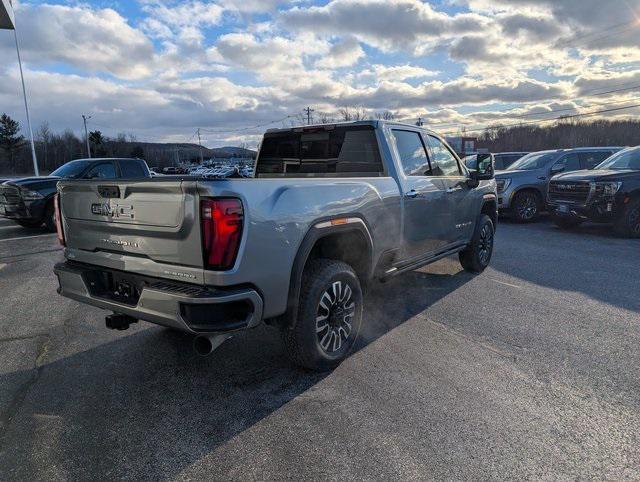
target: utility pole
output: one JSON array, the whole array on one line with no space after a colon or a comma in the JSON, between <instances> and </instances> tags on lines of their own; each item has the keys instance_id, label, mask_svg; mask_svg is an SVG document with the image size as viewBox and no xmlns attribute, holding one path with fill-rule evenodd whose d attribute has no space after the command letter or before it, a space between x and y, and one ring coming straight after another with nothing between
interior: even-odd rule
<instances>
[{"instance_id":1,"label":"utility pole","mask_svg":"<svg viewBox=\"0 0 640 482\"><path fill-rule=\"evenodd\" d=\"M424 125L424 123L421 117L419 117L416 123L416 126L420 126L420 127Z\"/></svg>"},{"instance_id":2,"label":"utility pole","mask_svg":"<svg viewBox=\"0 0 640 482\"><path fill-rule=\"evenodd\" d=\"M311 115L314 111L314 109L312 109L309 107L306 108L302 110L307 114L307 125L310 125L311 123Z\"/></svg>"},{"instance_id":3,"label":"utility pole","mask_svg":"<svg viewBox=\"0 0 640 482\"><path fill-rule=\"evenodd\" d=\"M30 138L32 158L35 175L39 177L39 170L38 166L33 133L31 123L26 91L25 83L19 48L19 45L15 20L13 17L13 11L8 12L10 18L13 22L11 28L13 28L20 74L22 86L25 109ZM9 9L11 9L11 4L9 4Z\"/></svg>"},{"instance_id":4,"label":"utility pole","mask_svg":"<svg viewBox=\"0 0 640 482\"><path fill-rule=\"evenodd\" d=\"M198 142L200 149L200 163L202 166L203 162L203 156L201 140L200 128L197 129Z\"/></svg>"},{"instance_id":5,"label":"utility pole","mask_svg":"<svg viewBox=\"0 0 640 482\"><path fill-rule=\"evenodd\" d=\"M87 116L83 114L82 117L83 118L85 134L87 151L88 155L88 158L91 158L90 142L89 141L87 125L87 120L91 119L92 116Z\"/></svg>"}]
</instances>

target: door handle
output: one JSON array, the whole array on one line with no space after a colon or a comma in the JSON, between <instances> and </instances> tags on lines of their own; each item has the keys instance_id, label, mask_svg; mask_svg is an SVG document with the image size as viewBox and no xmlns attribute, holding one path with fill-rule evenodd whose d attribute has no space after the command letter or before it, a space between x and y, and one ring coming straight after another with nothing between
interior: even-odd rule
<instances>
[{"instance_id":1,"label":"door handle","mask_svg":"<svg viewBox=\"0 0 640 482\"><path fill-rule=\"evenodd\" d=\"M446 192L447 193L453 193L462 190L462 188L458 186L459 187L452 187L447 189Z\"/></svg>"},{"instance_id":2,"label":"door handle","mask_svg":"<svg viewBox=\"0 0 640 482\"><path fill-rule=\"evenodd\" d=\"M405 197L407 198L414 199L419 197L420 195L417 191L413 190L412 190L405 193Z\"/></svg>"}]
</instances>

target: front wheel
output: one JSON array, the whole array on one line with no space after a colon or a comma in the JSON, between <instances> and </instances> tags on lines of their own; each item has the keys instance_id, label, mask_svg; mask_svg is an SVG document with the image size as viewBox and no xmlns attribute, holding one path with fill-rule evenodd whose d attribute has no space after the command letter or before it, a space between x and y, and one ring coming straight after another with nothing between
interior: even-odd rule
<instances>
[{"instance_id":1,"label":"front wheel","mask_svg":"<svg viewBox=\"0 0 640 482\"><path fill-rule=\"evenodd\" d=\"M334 368L347 357L352 350L358 337L362 322L363 296L359 280L353 269L344 262L326 259L318 259L310 262L303 275L298 314L293 327L283 327L283 338L290 358L297 365L317 371L326 371Z\"/></svg>"},{"instance_id":2,"label":"front wheel","mask_svg":"<svg viewBox=\"0 0 640 482\"><path fill-rule=\"evenodd\" d=\"M476 225L473 237L467 248L459 253L459 259L462 266L467 272L479 273L483 272L490 263L492 256L494 244L494 236L495 232L493 223L491 219L488 215L481 215Z\"/></svg>"},{"instance_id":3,"label":"front wheel","mask_svg":"<svg viewBox=\"0 0 640 482\"><path fill-rule=\"evenodd\" d=\"M541 203L538 195L532 191L521 191L514 196L512 203L512 210L514 219L518 222L523 223L533 222L538 219L541 209Z\"/></svg>"},{"instance_id":4,"label":"front wheel","mask_svg":"<svg viewBox=\"0 0 640 482\"><path fill-rule=\"evenodd\" d=\"M640 198L637 198L628 203L623 213L616 222L614 227L617 234L621 236L633 238L640 238Z\"/></svg>"}]
</instances>

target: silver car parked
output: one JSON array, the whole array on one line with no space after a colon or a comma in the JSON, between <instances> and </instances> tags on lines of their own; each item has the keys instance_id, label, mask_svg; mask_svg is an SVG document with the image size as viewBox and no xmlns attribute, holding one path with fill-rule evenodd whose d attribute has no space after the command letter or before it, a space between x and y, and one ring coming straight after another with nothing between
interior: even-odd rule
<instances>
[{"instance_id":1,"label":"silver car parked","mask_svg":"<svg viewBox=\"0 0 640 482\"><path fill-rule=\"evenodd\" d=\"M587 148L564 149L536 152L525 156L510 166L506 170L496 171L496 178L498 190L498 204L500 212L510 214L516 222L531 222L536 220L541 212L545 210L545 201L547 197L548 184L551 177L560 173L594 168L608 157L622 149L621 147L589 147Z\"/></svg>"}]
</instances>

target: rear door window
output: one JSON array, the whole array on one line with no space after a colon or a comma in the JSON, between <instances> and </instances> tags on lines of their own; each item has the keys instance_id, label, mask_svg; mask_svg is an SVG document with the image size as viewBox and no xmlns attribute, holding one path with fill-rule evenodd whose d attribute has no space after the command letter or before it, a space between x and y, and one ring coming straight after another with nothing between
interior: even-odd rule
<instances>
[{"instance_id":1,"label":"rear door window","mask_svg":"<svg viewBox=\"0 0 640 482\"><path fill-rule=\"evenodd\" d=\"M461 171L457 159L444 143L439 139L431 135L426 136L426 137L431 149L432 157L431 161L432 175L437 176L461 176Z\"/></svg>"},{"instance_id":2,"label":"rear door window","mask_svg":"<svg viewBox=\"0 0 640 482\"><path fill-rule=\"evenodd\" d=\"M426 150L420 135L418 132L402 130L394 130L392 131L400 161L405 175L410 176L431 176L431 171L429 161Z\"/></svg>"},{"instance_id":3,"label":"rear door window","mask_svg":"<svg viewBox=\"0 0 640 482\"><path fill-rule=\"evenodd\" d=\"M377 140L373 126L345 126L313 128L290 131L267 133L264 138L256 165L256 177L303 177L326 176L351 177L384 175L384 168L379 151Z\"/></svg>"},{"instance_id":4,"label":"rear door window","mask_svg":"<svg viewBox=\"0 0 640 482\"><path fill-rule=\"evenodd\" d=\"M583 152L579 154L581 162L583 168L591 170L601 163L606 159L612 155L612 151L595 151L591 152Z\"/></svg>"},{"instance_id":5,"label":"rear door window","mask_svg":"<svg viewBox=\"0 0 640 482\"><path fill-rule=\"evenodd\" d=\"M87 179L113 179L117 178L115 166L113 162L103 162L91 167L83 177Z\"/></svg>"}]
</instances>

